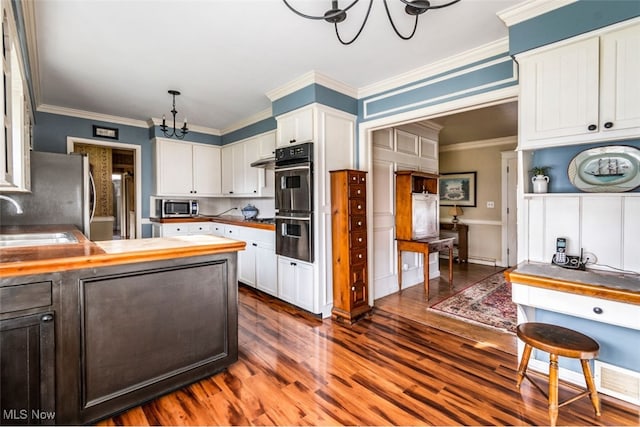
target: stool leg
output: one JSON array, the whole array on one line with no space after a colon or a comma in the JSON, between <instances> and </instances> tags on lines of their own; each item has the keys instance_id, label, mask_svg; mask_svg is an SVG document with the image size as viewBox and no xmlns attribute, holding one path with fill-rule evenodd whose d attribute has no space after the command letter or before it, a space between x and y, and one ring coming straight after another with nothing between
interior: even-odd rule
<instances>
[{"instance_id":1,"label":"stool leg","mask_svg":"<svg viewBox=\"0 0 640 427\"><path fill-rule=\"evenodd\" d=\"M528 364L529 359L532 351L532 347L528 344L525 344L525 346L521 360L518 370L516 387L519 389L522 382L524 378Z\"/></svg>"},{"instance_id":2,"label":"stool leg","mask_svg":"<svg viewBox=\"0 0 640 427\"><path fill-rule=\"evenodd\" d=\"M558 414L558 355L550 353L549 374L549 391L548 395L549 401L549 408L550 424L552 427L556 425Z\"/></svg>"},{"instance_id":3,"label":"stool leg","mask_svg":"<svg viewBox=\"0 0 640 427\"><path fill-rule=\"evenodd\" d=\"M586 384L589 391L589 395L591 400L597 416L601 416L600 403L599 398L596 390L595 385L593 378L591 374L590 367L588 360L580 359Z\"/></svg>"}]
</instances>

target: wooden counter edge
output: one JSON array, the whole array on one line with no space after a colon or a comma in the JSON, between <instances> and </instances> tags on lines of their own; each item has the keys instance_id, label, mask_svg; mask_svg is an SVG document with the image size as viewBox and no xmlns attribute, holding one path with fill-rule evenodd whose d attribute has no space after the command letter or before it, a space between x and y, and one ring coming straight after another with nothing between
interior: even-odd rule
<instances>
[{"instance_id":1,"label":"wooden counter edge","mask_svg":"<svg viewBox=\"0 0 640 427\"><path fill-rule=\"evenodd\" d=\"M153 223L181 223L185 222L189 223L206 222L213 222L259 229L271 231L275 231L275 224L271 223L264 223L252 221L247 221L240 219L235 219L228 217L200 217L178 218L161 218L153 217L149 219Z\"/></svg>"},{"instance_id":2,"label":"wooden counter edge","mask_svg":"<svg viewBox=\"0 0 640 427\"><path fill-rule=\"evenodd\" d=\"M171 248L137 251L113 254L89 255L65 258L57 258L30 262L0 263L0 277L19 276L92 268L170 259L217 254L242 250L246 247L246 242L235 241L228 243L209 245L199 245Z\"/></svg>"},{"instance_id":3,"label":"wooden counter edge","mask_svg":"<svg viewBox=\"0 0 640 427\"><path fill-rule=\"evenodd\" d=\"M599 285L593 285L556 279L519 273L512 270L508 270L504 272L505 277L508 282L533 286L553 290L594 297L634 304L640 304L640 293L621 289L610 288Z\"/></svg>"}]
</instances>

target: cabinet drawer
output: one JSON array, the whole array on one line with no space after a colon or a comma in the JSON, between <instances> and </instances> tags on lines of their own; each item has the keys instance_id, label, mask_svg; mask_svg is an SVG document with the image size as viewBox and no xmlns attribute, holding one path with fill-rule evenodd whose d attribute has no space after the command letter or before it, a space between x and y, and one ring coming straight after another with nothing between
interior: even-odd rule
<instances>
[{"instance_id":1,"label":"cabinet drawer","mask_svg":"<svg viewBox=\"0 0 640 427\"><path fill-rule=\"evenodd\" d=\"M349 217L349 227L350 231L362 231L366 230L366 217L364 216L355 216L355 215Z\"/></svg>"},{"instance_id":2,"label":"cabinet drawer","mask_svg":"<svg viewBox=\"0 0 640 427\"><path fill-rule=\"evenodd\" d=\"M366 284L367 268L366 264L360 264L358 265L352 265L350 269L351 280L350 284L353 288L353 286L359 284L361 285Z\"/></svg>"},{"instance_id":3,"label":"cabinet drawer","mask_svg":"<svg viewBox=\"0 0 640 427\"><path fill-rule=\"evenodd\" d=\"M364 173L360 173L352 171L348 173L348 180L350 184L357 183L365 184L366 182L366 174Z\"/></svg>"},{"instance_id":4,"label":"cabinet drawer","mask_svg":"<svg viewBox=\"0 0 640 427\"><path fill-rule=\"evenodd\" d=\"M177 223L175 224L162 224L162 233L163 237L166 237L182 235L187 235L189 231L189 223Z\"/></svg>"},{"instance_id":5,"label":"cabinet drawer","mask_svg":"<svg viewBox=\"0 0 640 427\"><path fill-rule=\"evenodd\" d=\"M0 313L6 313L35 308L50 306L52 303L52 281L44 281L27 284L0 288Z\"/></svg>"},{"instance_id":6,"label":"cabinet drawer","mask_svg":"<svg viewBox=\"0 0 640 427\"><path fill-rule=\"evenodd\" d=\"M350 247L355 249L356 248L366 248L366 231L361 231L363 232L354 232L350 234Z\"/></svg>"},{"instance_id":7,"label":"cabinet drawer","mask_svg":"<svg viewBox=\"0 0 640 427\"><path fill-rule=\"evenodd\" d=\"M349 211L350 215L363 215L365 214L366 204L364 199L350 199L349 202Z\"/></svg>"},{"instance_id":8,"label":"cabinet drawer","mask_svg":"<svg viewBox=\"0 0 640 427\"><path fill-rule=\"evenodd\" d=\"M189 234L211 234L212 225L213 224L209 223L204 222L206 223L197 223L189 224L188 229Z\"/></svg>"},{"instance_id":9,"label":"cabinet drawer","mask_svg":"<svg viewBox=\"0 0 640 427\"><path fill-rule=\"evenodd\" d=\"M350 184L348 187L349 198L360 198L364 199L366 192L366 186L363 184Z\"/></svg>"},{"instance_id":10,"label":"cabinet drawer","mask_svg":"<svg viewBox=\"0 0 640 427\"><path fill-rule=\"evenodd\" d=\"M450 241L442 242L438 242L430 243L429 246L429 252L434 252L448 250L453 247L453 242L451 239Z\"/></svg>"},{"instance_id":11,"label":"cabinet drawer","mask_svg":"<svg viewBox=\"0 0 640 427\"><path fill-rule=\"evenodd\" d=\"M543 309L614 325L626 327L637 330L640 329L638 323L638 319L640 315L640 306L610 300L534 287L528 287L528 297L518 293L517 298L524 305L528 305Z\"/></svg>"},{"instance_id":12,"label":"cabinet drawer","mask_svg":"<svg viewBox=\"0 0 640 427\"><path fill-rule=\"evenodd\" d=\"M361 245L361 247L355 248L350 251L350 263L353 264L358 264L366 262L366 245Z\"/></svg>"}]
</instances>

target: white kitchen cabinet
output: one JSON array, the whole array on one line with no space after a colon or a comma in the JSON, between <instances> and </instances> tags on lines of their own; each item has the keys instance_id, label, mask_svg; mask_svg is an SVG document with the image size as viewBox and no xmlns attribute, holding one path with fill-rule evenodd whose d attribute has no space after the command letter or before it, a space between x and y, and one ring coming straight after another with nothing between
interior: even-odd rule
<instances>
[{"instance_id":1,"label":"white kitchen cabinet","mask_svg":"<svg viewBox=\"0 0 640 427\"><path fill-rule=\"evenodd\" d=\"M558 43L518 57L520 76L520 149L532 149L552 146L621 139L636 137L640 131L640 86L637 82L637 77L640 73L640 62L637 57L640 50L640 25L636 24L621 26L575 40Z\"/></svg>"},{"instance_id":2,"label":"white kitchen cabinet","mask_svg":"<svg viewBox=\"0 0 640 427\"><path fill-rule=\"evenodd\" d=\"M183 223L153 223L152 228L152 237L165 237L180 236L204 234L212 234L211 231L212 227L210 222L185 222Z\"/></svg>"},{"instance_id":3,"label":"white kitchen cabinet","mask_svg":"<svg viewBox=\"0 0 640 427\"><path fill-rule=\"evenodd\" d=\"M307 107L277 117L277 141L276 146L281 147L301 143L314 141L316 139L314 133L314 111L312 107Z\"/></svg>"},{"instance_id":4,"label":"white kitchen cabinet","mask_svg":"<svg viewBox=\"0 0 640 427\"><path fill-rule=\"evenodd\" d=\"M211 227L210 234L220 237L225 237L226 229L226 224L211 222Z\"/></svg>"},{"instance_id":5,"label":"white kitchen cabinet","mask_svg":"<svg viewBox=\"0 0 640 427\"><path fill-rule=\"evenodd\" d=\"M154 158L156 195L167 196L185 196L198 197L219 196L221 192L221 177L220 173L221 159L220 147L203 144L197 144L186 142L176 142L171 140L156 138L154 142Z\"/></svg>"},{"instance_id":6,"label":"white kitchen cabinet","mask_svg":"<svg viewBox=\"0 0 640 427\"><path fill-rule=\"evenodd\" d=\"M273 180L273 170L269 169L250 167L251 163L261 158L273 155L275 140L274 131L263 134L227 145L222 148L222 194L233 197L268 197L274 195Z\"/></svg>"},{"instance_id":7,"label":"white kitchen cabinet","mask_svg":"<svg viewBox=\"0 0 640 427\"><path fill-rule=\"evenodd\" d=\"M275 231L258 229L250 227L231 226L227 225L225 229L225 237L246 242L246 250L238 252L238 281L277 297L277 262L275 252Z\"/></svg>"},{"instance_id":8,"label":"white kitchen cabinet","mask_svg":"<svg viewBox=\"0 0 640 427\"><path fill-rule=\"evenodd\" d=\"M278 297L285 301L309 311L314 311L314 282L313 265L302 261L281 256L278 256Z\"/></svg>"}]
</instances>

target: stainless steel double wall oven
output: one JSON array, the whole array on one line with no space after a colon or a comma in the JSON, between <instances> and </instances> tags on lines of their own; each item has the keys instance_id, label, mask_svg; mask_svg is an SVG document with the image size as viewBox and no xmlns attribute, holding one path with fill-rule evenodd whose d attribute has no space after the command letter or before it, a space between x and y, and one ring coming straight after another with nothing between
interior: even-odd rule
<instances>
[{"instance_id":1,"label":"stainless steel double wall oven","mask_svg":"<svg viewBox=\"0 0 640 427\"><path fill-rule=\"evenodd\" d=\"M294 146L283 148L277 148L276 153L275 172L276 250L277 254L304 261L313 262L313 159L313 143L305 143Z\"/></svg>"}]
</instances>

